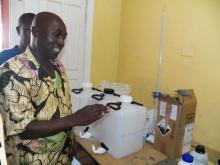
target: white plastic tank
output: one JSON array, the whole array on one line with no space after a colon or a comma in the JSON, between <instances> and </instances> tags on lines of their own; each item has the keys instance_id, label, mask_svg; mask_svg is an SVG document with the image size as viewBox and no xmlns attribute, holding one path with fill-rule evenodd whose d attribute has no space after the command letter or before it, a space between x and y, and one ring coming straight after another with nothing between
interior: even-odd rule
<instances>
[{"instance_id":1,"label":"white plastic tank","mask_svg":"<svg viewBox=\"0 0 220 165\"><path fill-rule=\"evenodd\" d=\"M108 102L107 105L110 109L110 112L100 119L94 123L94 133L96 140L105 144L109 148L108 152L116 158L120 158L135 152L143 148L143 139L144 131L146 116L146 108L139 104L132 101L132 97L123 95L119 98L119 102Z\"/></svg>"},{"instance_id":2,"label":"white plastic tank","mask_svg":"<svg viewBox=\"0 0 220 165\"><path fill-rule=\"evenodd\" d=\"M119 94L120 95L129 95L131 91L131 89L130 85L126 83L114 82L108 82L104 80L105 81L103 81L99 83L101 91L102 90L106 88L109 88L114 89L115 93Z\"/></svg>"},{"instance_id":3,"label":"white plastic tank","mask_svg":"<svg viewBox=\"0 0 220 165\"><path fill-rule=\"evenodd\" d=\"M197 145L194 152L193 150L190 154L193 156L194 160L194 165L208 165L208 156L205 152L205 147L202 145Z\"/></svg>"},{"instance_id":4,"label":"white plastic tank","mask_svg":"<svg viewBox=\"0 0 220 165\"><path fill-rule=\"evenodd\" d=\"M114 91L114 89L109 88L105 88L102 93L93 95L92 97L98 104L102 104L105 105L110 102L117 102L119 99L120 95L116 94Z\"/></svg>"},{"instance_id":5,"label":"white plastic tank","mask_svg":"<svg viewBox=\"0 0 220 165\"><path fill-rule=\"evenodd\" d=\"M99 90L92 87L92 83L83 83L82 86L82 88L76 89L72 89L71 97L72 107L72 112L74 113L80 109L86 106L87 105L91 105L97 103L97 100L93 99L92 96L93 95L102 93L103 92ZM86 131L92 132L92 124L88 126L79 126L74 128L75 133L78 135L79 135L80 130L83 134Z\"/></svg>"},{"instance_id":6,"label":"white plastic tank","mask_svg":"<svg viewBox=\"0 0 220 165\"><path fill-rule=\"evenodd\" d=\"M72 107L72 112L74 113L80 109L87 105L91 105L96 103L97 101L94 99L92 99L92 95L97 94L101 94L101 91L92 87L92 83L83 83L82 86L82 88L76 89L72 89L71 97Z\"/></svg>"}]
</instances>

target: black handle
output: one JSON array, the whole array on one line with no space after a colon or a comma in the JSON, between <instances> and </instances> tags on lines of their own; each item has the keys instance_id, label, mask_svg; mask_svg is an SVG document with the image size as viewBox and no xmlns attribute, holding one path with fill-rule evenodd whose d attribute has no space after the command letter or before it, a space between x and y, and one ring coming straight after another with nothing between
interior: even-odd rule
<instances>
[{"instance_id":1,"label":"black handle","mask_svg":"<svg viewBox=\"0 0 220 165\"><path fill-rule=\"evenodd\" d=\"M96 88L92 87L92 90L96 90L97 91L102 92L102 91Z\"/></svg>"},{"instance_id":2,"label":"black handle","mask_svg":"<svg viewBox=\"0 0 220 165\"><path fill-rule=\"evenodd\" d=\"M114 103L107 103L106 106L109 107L114 110L120 110L121 108L121 102L118 102Z\"/></svg>"},{"instance_id":3,"label":"black handle","mask_svg":"<svg viewBox=\"0 0 220 165\"><path fill-rule=\"evenodd\" d=\"M93 99L98 100L98 101L103 100L104 94L95 94L91 96Z\"/></svg>"},{"instance_id":4,"label":"black handle","mask_svg":"<svg viewBox=\"0 0 220 165\"><path fill-rule=\"evenodd\" d=\"M80 94L83 90L83 88L78 88L80 89L72 89L72 92L76 94Z\"/></svg>"},{"instance_id":5,"label":"black handle","mask_svg":"<svg viewBox=\"0 0 220 165\"><path fill-rule=\"evenodd\" d=\"M114 96L116 96L120 97L120 95L116 93L114 93Z\"/></svg>"},{"instance_id":6,"label":"black handle","mask_svg":"<svg viewBox=\"0 0 220 165\"><path fill-rule=\"evenodd\" d=\"M141 106L143 106L143 104L133 101L132 100L131 104L135 104Z\"/></svg>"}]
</instances>

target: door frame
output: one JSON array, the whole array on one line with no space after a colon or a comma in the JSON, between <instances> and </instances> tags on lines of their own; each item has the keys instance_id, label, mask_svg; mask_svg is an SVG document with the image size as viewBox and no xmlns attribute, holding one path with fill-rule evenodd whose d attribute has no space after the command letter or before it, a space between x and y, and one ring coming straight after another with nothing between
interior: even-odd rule
<instances>
[{"instance_id":1,"label":"door frame","mask_svg":"<svg viewBox=\"0 0 220 165\"><path fill-rule=\"evenodd\" d=\"M85 51L84 57L85 55L84 62L83 81L86 82L90 82L91 66L92 47L92 41L93 35L92 37L93 29L93 20L94 6L95 0L86 0L86 10L85 31ZM11 23L11 8L12 10L11 3L12 3L11 0L9 0L9 36L9 43L10 47L14 47L13 46L11 41L12 37L10 33L13 31L15 27L12 27L10 23ZM17 1L21 1L23 0L19 0Z\"/></svg>"},{"instance_id":2,"label":"door frame","mask_svg":"<svg viewBox=\"0 0 220 165\"><path fill-rule=\"evenodd\" d=\"M85 50L85 58L84 66L85 64L84 77L83 75L84 82L90 82L91 69L91 65L92 49L93 29L93 22L94 6L95 0L86 0L87 4L87 9L86 26L86 33L85 45L86 43Z\"/></svg>"}]
</instances>

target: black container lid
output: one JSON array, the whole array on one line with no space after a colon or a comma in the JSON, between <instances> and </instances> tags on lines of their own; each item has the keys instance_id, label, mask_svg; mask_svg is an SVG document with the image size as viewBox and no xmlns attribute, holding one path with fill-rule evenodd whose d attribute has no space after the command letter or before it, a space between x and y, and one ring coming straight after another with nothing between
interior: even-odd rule
<instances>
[{"instance_id":1,"label":"black container lid","mask_svg":"<svg viewBox=\"0 0 220 165\"><path fill-rule=\"evenodd\" d=\"M114 89L108 88L104 88L103 92L106 94L114 94Z\"/></svg>"},{"instance_id":2,"label":"black container lid","mask_svg":"<svg viewBox=\"0 0 220 165\"><path fill-rule=\"evenodd\" d=\"M205 154L205 147L202 145L197 145L195 149L196 152L201 154Z\"/></svg>"}]
</instances>

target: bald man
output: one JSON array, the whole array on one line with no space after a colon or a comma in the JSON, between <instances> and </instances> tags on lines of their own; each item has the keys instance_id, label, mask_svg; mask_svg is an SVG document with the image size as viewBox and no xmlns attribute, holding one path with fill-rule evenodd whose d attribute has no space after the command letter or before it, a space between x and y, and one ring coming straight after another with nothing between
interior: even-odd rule
<instances>
[{"instance_id":1,"label":"bald man","mask_svg":"<svg viewBox=\"0 0 220 165\"><path fill-rule=\"evenodd\" d=\"M27 47L30 43L31 27L32 22L35 16L35 14L31 13L23 13L19 18L18 22L18 26L16 28L17 33L19 37L19 44L10 49L4 50L0 52L0 65L2 64L13 57L19 54L20 54L25 51Z\"/></svg>"},{"instance_id":2,"label":"bald man","mask_svg":"<svg viewBox=\"0 0 220 165\"><path fill-rule=\"evenodd\" d=\"M71 115L71 110L70 93L68 81L63 65L56 58L64 46L64 42L67 35L66 27L63 21L57 15L47 12L42 12L37 14L33 22L31 43L24 53L17 56L4 64L0 71L0 93L1 91L0 103L6 129L6 148L8 164L19 165L19 164L26 165L50 165L68 165L72 156L69 152L71 147L69 143L71 138L71 128L75 126L80 126L87 125L102 117L108 111L106 107L98 104L85 107Z\"/></svg>"}]
</instances>

